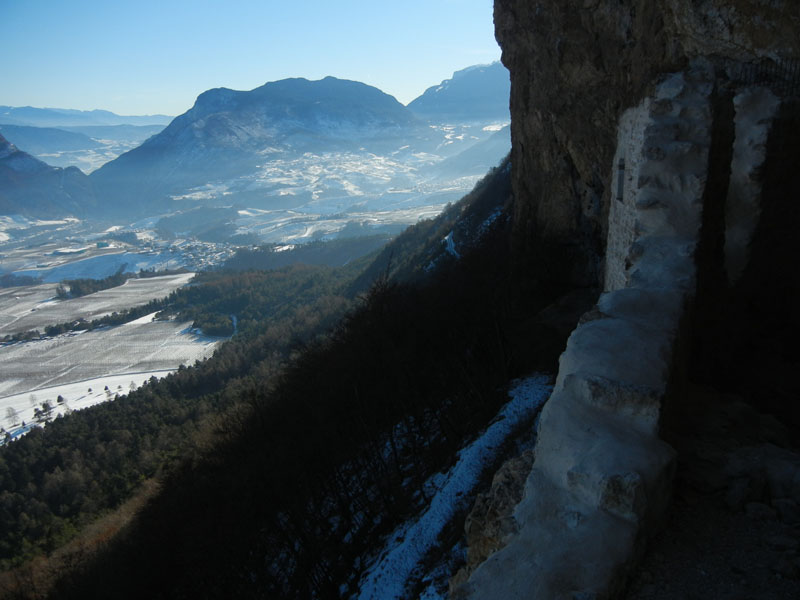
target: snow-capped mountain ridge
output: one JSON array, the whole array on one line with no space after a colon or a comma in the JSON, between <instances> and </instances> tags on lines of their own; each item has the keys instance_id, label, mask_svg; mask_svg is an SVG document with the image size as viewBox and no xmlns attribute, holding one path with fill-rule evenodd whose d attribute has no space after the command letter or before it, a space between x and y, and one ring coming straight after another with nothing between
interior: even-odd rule
<instances>
[{"instance_id":1,"label":"snow-capped mountain ridge","mask_svg":"<svg viewBox=\"0 0 800 600\"><path fill-rule=\"evenodd\" d=\"M420 118L442 122L467 122L475 120L506 123L510 122L509 103L510 78L507 70L499 61L486 65L475 65L455 72L451 78L443 81L438 85L429 87L422 95L408 104L408 108Z\"/></svg>"},{"instance_id":2,"label":"snow-capped mountain ridge","mask_svg":"<svg viewBox=\"0 0 800 600\"><path fill-rule=\"evenodd\" d=\"M0 215L20 215L41 217L65 214L79 214L94 203L94 197L88 178L79 169L72 167L64 169L50 166L16 147L0 135Z\"/></svg>"},{"instance_id":3,"label":"snow-capped mountain ridge","mask_svg":"<svg viewBox=\"0 0 800 600\"><path fill-rule=\"evenodd\" d=\"M330 156L331 164L320 165L317 159L300 169L304 172L326 172L341 162L353 163L353 155L362 155L367 163L378 156L387 158L385 164L408 163L393 172L382 168L374 182L386 181L384 186L373 193L381 195L392 189L412 189L430 178L430 173L417 170L465 150L491 134L482 128L490 122L459 129L433 127L389 95L376 88L359 82L328 77L315 81L299 78L271 82L247 92L218 87L201 93L190 110L174 119L163 131L91 174L101 194L111 200L112 210L155 210L170 200L192 201L210 204L257 201L256 208L269 209L286 205L286 197L298 194L298 188L284 184L291 173L265 179L263 172L274 172L273 165L305 161L304 156ZM344 181L333 189L312 191L308 199L336 198L338 212L352 204L347 198L365 194L358 183ZM456 174L473 178L468 184L459 184L463 193L481 175L505 155L495 152L474 172ZM450 189L451 185L435 184L434 188ZM340 161L335 157L340 154L348 156ZM305 202L301 196L292 205Z\"/></svg>"}]
</instances>

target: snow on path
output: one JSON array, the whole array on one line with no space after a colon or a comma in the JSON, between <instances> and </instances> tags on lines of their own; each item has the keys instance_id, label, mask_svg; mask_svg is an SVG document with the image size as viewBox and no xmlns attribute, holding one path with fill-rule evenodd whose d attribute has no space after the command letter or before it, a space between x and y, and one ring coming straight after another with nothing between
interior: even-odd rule
<instances>
[{"instance_id":1,"label":"snow on path","mask_svg":"<svg viewBox=\"0 0 800 600\"><path fill-rule=\"evenodd\" d=\"M407 583L426 555L436 544L438 536L444 527L470 497L470 493L477 484L485 467L494 460L503 442L519 424L534 416L549 396L552 389L548 376L537 374L524 379L517 380L508 393L511 399L502 409L483 434L460 452L458 462L449 472L427 508L417 520L400 526L387 540L384 550L373 565L363 575L360 586L359 600L390 600L404 598Z\"/></svg>"}]
</instances>

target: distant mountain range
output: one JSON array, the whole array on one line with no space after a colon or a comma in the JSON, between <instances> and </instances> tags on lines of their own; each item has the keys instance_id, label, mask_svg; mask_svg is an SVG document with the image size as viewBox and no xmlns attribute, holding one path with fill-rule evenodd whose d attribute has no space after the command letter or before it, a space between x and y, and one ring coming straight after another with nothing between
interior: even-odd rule
<instances>
[{"instance_id":1,"label":"distant mountain range","mask_svg":"<svg viewBox=\"0 0 800 600\"><path fill-rule=\"evenodd\" d=\"M410 111L392 97L371 86L356 82L328 77L322 80L289 79L270 83L250 91L238 91L222 88L210 90L200 95L191 109L175 119L162 132L93 173L92 180L102 195L126 207L159 204L170 196L214 180L226 180L251 172L271 154L293 154L359 148L381 151L388 145L399 148L397 141L408 136L409 130L422 125Z\"/></svg>"},{"instance_id":2,"label":"distant mountain range","mask_svg":"<svg viewBox=\"0 0 800 600\"><path fill-rule=\"evenodd\" d=\"M82 216L95 208L94 192L88 177L75 167L61 168L51 166L18 149L0 134L0 215L19 215L42 218L70 215Z\"/></svg>"},{"instance_id":3,"label":"distant mountain range","mask_svg":"<svg viewBox=\"0 0 800 600\"><path fill-rule=\"evenodd\" d=\"M164 125L96 125L45 127L5 124L0 124L0 131L8 141L50 165L63 167L75 166L88 173L96 169L125 152L137 146L149 137L163 130Z\"/></svg>"},{"instance_id":4,"label":"distant mountain range","mask_svg":"<svg viewBox=\"0 0 800 600\"><path fill-rule=\"evenodd\" d=\"M139 217L172 214L200 207L253 207L258 210L295 209L320 215L351 210L384 210L389 202L404 207L457 199L470 184L503 158L510 147L507 130L499 131L508 121L508 72L499 63L463 69L405 107L390 95L363 83L330 77L317 81L294 79L271 82L248 92L219 88L202 93L190 110L174 119L164 128L152 123L147 131L135 123L168 117L121 117L108 112L0 107L0 129L21 148L47 152L56 143L90 148L85 151L96 156L100 151L90 147L99 140L139 133L143 142L97 169L81 185L88 206L95 207L95 197L103 199L100 208L105 216ZM77 204L63 203L56 192L51 205L79 214L80 194L70 196ZM56 122L66 130L41 128ZM32 187L37 176L25 180ZM0 195L7 184L0 180ZM45 174L39 167L30 173ZM127 118L129 125L115 124ZM55 157L63 161L66 152ZM23 184L17 177L16 189Z\"/></svg>"},{"instance_id":5,"label":"distant mountain range","mask_svg":"<svg viewBox=\"0 0 800 600\"><path fill-rule=\"evenodd\" d=\"M138 125L166 125L171 121L172 117L164 115L122 116L106 110L97 110L85 111L70 109L0 106L0 124L22 125L40 127L89 126Z\"/></svg>"},{"instance_id":6,"label":"distant mountain range","mask_svg":"<svg viewBox=\"0 0 800 600\"><path fill-rule=\"evenodd\" d=\"M95 140L84 134L79 132L50 127L40 127L16 125L0 124L0 134L16 146L23 148L28 152L35 155L48 153L55 148L65 151L87 150L100 147L102 143Z\"/></svg>"}]
</instances>

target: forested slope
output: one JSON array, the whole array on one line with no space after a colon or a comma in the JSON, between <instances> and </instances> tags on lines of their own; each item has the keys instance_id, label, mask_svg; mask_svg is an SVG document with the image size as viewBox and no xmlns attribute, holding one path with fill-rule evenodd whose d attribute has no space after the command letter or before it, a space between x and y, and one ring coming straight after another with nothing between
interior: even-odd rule
<instances>
[{"instance_id":1,"label":"forested slope","mask_svg":"<svg viewBox=\"0 0 800 600\"><path fill-rule=\"evenodd\" d=\"M112 509L144 479L159 475L162 489L117 537L98 544L93 559L58 570L53 597L334 597L352 592L360 569L382 535L426 504L423 481L452 462L456 451L483 428L504 400L504 387L511 377L553 366L567 333L552 315L583 309L580 300L550 305L558 296L553 290L537 290L524 276L509 270L509 168L501 164L469 196L436 219L416 225L388 246L361 274L303 267L278 272L208 273L171 303L171 311L197 321L238 316L239 333L208 362L185 370L84 416L77 413L3 449L0 456L14 490L13 503L3 492L9 523L30 503L23 488L40 493L57 468L62 472L91 460L65 449L76 445L72 431L90 432L99 456L108 456L109 443L131 463L96 467L92 476L109 477L120 485L118 497L106 495L102 501ZM87 518L60 514L57 500L51 520L63 534L42 537L35 548L50 550ZM23 477L19 468L8 469L9 450L37 457L38 476ZM7 542L6 552L18 551L21 538L36 534L25 530ZM172 431L181 441L152 449L155 441L166 440ZM272 295L268 286L256 293L265 277L280 290ZM8 591L26 598L26 591L10 582ZM154 452L159 461L146 462Z\"/></svg>"},{"instance_id":2,"label":"forested slope","mask_svg":"<svg viewBox=\"0 0 800 600\"><path fill-rule=\"evenodd\" d=\"M328 269L297 266L274 272L212 273L201 275L193 286L180 290L163 301L153 301L130 316L159 310L182 320L195 319L198 325L213 325L237 313L241 335L220 347L211 359L190 368L184 368L160 381L153 378L147 385L122 398L59 418L0 448L0 564L7 568L43 551L52 551L95 517L125 501L143 481L158 474L197 447L198 439L212 439L216 423L224 423L238 403L241 389L268 381L296 349L323 332L339 319L350 304L338 291L350 279L345 272ZM117 320L124 321L127 315L116 315Z\"/></svg>"}]
</instances>

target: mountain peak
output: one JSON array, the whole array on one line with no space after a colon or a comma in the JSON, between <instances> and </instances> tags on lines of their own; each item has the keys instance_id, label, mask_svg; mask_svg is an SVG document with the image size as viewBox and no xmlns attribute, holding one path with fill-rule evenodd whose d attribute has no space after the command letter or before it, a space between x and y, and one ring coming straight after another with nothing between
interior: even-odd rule
<instances>
[{"instance_id":1,"label":"mountain peak","mask_svg":"<svg viewBox=\"0 0 800 600\"><path fill-rule=\"evenodd\" d=\"M0 160L4 158L17 151L16 147L12 144L0 133Z\"/></svg>"},{"instance_id":2,"label":"mountain peak","mask_svg":"<svg viewBox=\"0 0 800 600\"><path fill-rule=\"evenodd\" d=\"M393 97L372 86L359 82L328 76L319 80L310 80L303 78L289 78L268 83L249 91L241 91L224 88L214 88L199 95L192 109L178 118L185 122L190 114L193 119L216 113L235 113L245 110L249 112L256 111L266 118L277 121L290 115L310 117L313 113L322 116L329 112L339 117L347 117L357 122L365 122L379 115L396 120L401 124L408 124L414 120L412 115Z\"/></svg>"},{"instance_id":3,"label":"mountain peak","mask_svg":"<svg viewBox=\"0 0 800 600\"><path fill-rule=\"evenodd\" d=\"M19 149L0 133L0 215L21 215L42 217L64 216L70 214L82 214L95 203L93 192L87 176L78 169L73 167L66 169L52 167Z\"/></svg>"},{"instance_id":4,"label":"mountain peak","mask_svg":"<svg viewBox=\"0 0 800 600\"><path fill-rule=\"evenodd\" d=\"M315 82L301 77L267 83L247 92L217 87L200 94L190 110L176 118L160 133L92 173L91 178L106 197L120 199L119 204L134 206L142 197L157 202L179 191L208 183L212 173L218 178L232 178L253 170L264 161L264 149L279 149L285 152L325 151L346 148L370 148L376 151L423 124L404 106L393 97L374 87L362 83L329 76Z\"/></svg>"},{"instance_id":5,"label":"mountain peak","mask_svg":"<svg viewBox=\"0 0 800 600\"><path fill-rule=\"evenodd\" d=\"M508 70L497 61L487 65L474 65L454 72L450 79L443 80L440 84L430 87L420 96L408 104L408 108L418 116L427 119L440 121L444 116L458 120L479 118L506 122L510 121L509 110L510 76Z\"/></svg>"},{"instance_id":6,"label":"mountain peak","mask_svg":"<svg viewBox=\"0 0 800 600\"><path fill-rule=\"evenodd\" d=\"M14 144L10 142L0 133L0 165L12 171L20 173L32 173L46 170L52 168L44 162L39 160L27 153L18 149Z\"/></svg>"}]
</instances>

